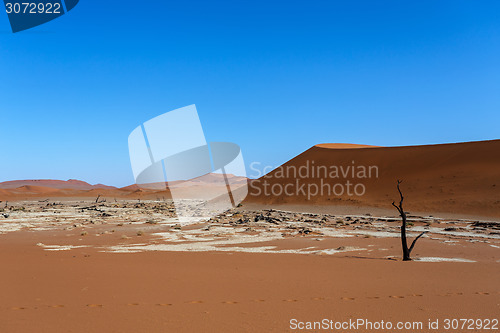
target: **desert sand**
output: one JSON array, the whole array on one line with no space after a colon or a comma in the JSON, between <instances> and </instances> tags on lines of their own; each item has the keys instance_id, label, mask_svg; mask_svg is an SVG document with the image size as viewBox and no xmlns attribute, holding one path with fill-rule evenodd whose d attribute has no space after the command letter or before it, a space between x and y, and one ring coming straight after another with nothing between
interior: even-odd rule
<instances>
[{"instance_id":1,"label":"desert sand","mask_svg":"<svg viewBox=\"0 0 500 333\"><path fill-rule=\"evenodd\" d=\"M372 321L422 323L422 329L399 330L403 332L437 332L427 328L428 322L438 320L441 333L446 319L500 319L500 230L497 182L500 178L499 158L490 152L500 145L500 140L465 144L390 148L327 144L314 147L284 165L299 166L313 159L317 165L367 163L379 165L379 178L366 180L367 194L358 199L317 196L310 200L293 196L280 197L250 196L238 207L214 217L200 216L179 221L167 191L155 191L133 186L122 189L73 181L75 188L62 181L21 181L0 183L0 258L3 268L0 277L0 332L318 332L323 330L297 330L290 323L318 322L325 319L340 322L361 319ZM410 262L401 262L400 219L390 202L398 199L395 183L396 178L404 179L405 207L408 212L409 241L422 232L428 231L417 243ZM211 176L203 181L194 181L191 190L208 187ZM286 183L287 179L267 177L268 181ZM361 326L358 331L374 331Z\"/></svg>"}]
</instances>

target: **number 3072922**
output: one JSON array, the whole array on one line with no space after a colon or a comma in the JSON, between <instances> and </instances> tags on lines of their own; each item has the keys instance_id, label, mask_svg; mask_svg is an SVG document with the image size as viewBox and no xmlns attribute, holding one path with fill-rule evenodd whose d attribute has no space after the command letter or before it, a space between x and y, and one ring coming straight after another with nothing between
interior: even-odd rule
<instances>
[{"instance_id":1,"label":"number 3072922","mask_svg":"<svg viewBox=\"0 0 500 333\"><path fill-rule=\"evenodd\" d=\"M23 13L21 14L61 14L61 3L5 3L7 15L12 13L17 14Z\"/></svg>"}]
</instances>

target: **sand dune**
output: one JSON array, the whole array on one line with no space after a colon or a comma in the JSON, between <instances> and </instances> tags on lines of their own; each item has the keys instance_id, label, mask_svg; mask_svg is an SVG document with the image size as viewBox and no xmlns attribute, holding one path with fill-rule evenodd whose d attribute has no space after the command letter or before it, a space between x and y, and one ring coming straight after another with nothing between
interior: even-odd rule
<instances>
[{"instance_id":1,"label":"sand dune","mask_svg":"<svg viewBox=\"0 0 500 333\"><path fill-rule=\"evenodd\" d=\"M11 193L15 193L20 195L25 194L35 194L35 195L39 194L41 195L60 192L59 189L47 187L37 186L28 185L24 185L10 190Z\"/></svg>"},{"instance_id":2,"label":"sand dune","mask_svg":"<svg viewBox=\"0 0 500 333\"><path fill-rule=\"evenodd\" d=\"M168 183L143 184L141 185L135 184L120 188L100 184L92 185L83 181L75 180L19 180L0 183L0 200L5 201L9 200L12 201L45 198L56 198L60 199L69 198L83 198L100 196L104 198L147 199L155 199L160 198L171 199L170 188L183 188L176 194L190 198L198 197L195 193L201 193L203 197L210 197L212 192L220 192L221 187L225 189L225 181L222 174L211 173L188 181L176 181ZM242 185L247 182L247 178L228 174L227 177L232 185Z\"/></svg>"},{"instance_id":3,"label":"sand dune","mask_svg":"<svg viewBox=\"0 0 500 333\"><path fill-rule=\"evenodd\" d=\"M67 181L59 180L41 179L43 180L18 180L2 182L0 184L0 189L13 189L18 188L24 186L29 186L46 187L56 189L88 190L99 188L112 189L116 188L112 186L108 186L100 184L92 185L83 181L71 179Z\"/></svg>"},{"instance_id":4,"label":"sand dune","mask_svg":"<svg viewBox=\"0 0 500 333\"><path fill-rule=\"evenodd\" d=\"M399 200L395 185L397 179L403 180L402 188L406 197L406 209L419 212L437 212L467 214L499 217L500 211L500 140L420 146L396 147L362 147L356 146L352 149L345 145L325 144L314 146L265 176L251 182L246 203L302 205L352 205L391 208L391 200ZM352 184L362 184L365 189L364 195L349 195L345 192L341 195L327 193L312 195L298 191L298 186L304 184L313 191L326 183L332 186L338 183L345 184L347 180ZM274 195L287 184L293 184L288 188L293 195ZM338 169L339 178L330 177L332 168ZM293 174L302 167L302 176ZM270 192L271 187L275 186L275 194ZM329 171L325 178L324 167ZM369 175L368 171L370 167L374 167ZM341 174L344 170L349 170L345 175ZM265 191L266 182L268 187L267 195ZM365 167L364 178L361 170ZM352 167L356 171L353 178ZM341 193L339 185L336 192ZM357 192L361 193L361 185ZM309 175L304 171L309 169Z\"/></svg>"}]
</instances>

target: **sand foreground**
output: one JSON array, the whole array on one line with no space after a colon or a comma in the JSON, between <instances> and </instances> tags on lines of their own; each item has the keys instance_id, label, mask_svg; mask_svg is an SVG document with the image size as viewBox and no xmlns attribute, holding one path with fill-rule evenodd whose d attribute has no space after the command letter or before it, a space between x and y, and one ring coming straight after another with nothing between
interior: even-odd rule
<instances>
[{"instance_id":1,"label":"sand foreground","mask_svg":"<svg viewBox=\"0 0 500 333\"><path fill-rule=\"evenodd\" d=\"M0 332L274 332L369 331L362 326L355 330L299 330L291 324L328 320L339 322L362 319L374 322L422 322L422 329L399 330L410 332L441 332L446 330L428 330L428 320L439 320L442 329L445 319L500 319L500 239L497 222L440 219L436 217L412 216L411 236L423 229L430 233L420 240L413 256L427 261L401 262L397 219L390 216L336 216L325 214L309 214L272 210L230 212L214 219L180 226L165 218L169 204L155 202L135 203L127 202L90 204L73 202L59 203L24 202L12 207L1 224Z\"/></svg>"},{"instance_id":2,"label":"sand foreground","mask_svg":"<svg viewBox=\"0 0 500 333\"><path fill-rule=\"evenodd\" d=\"M178 253L160 252L113 254L81 249L48 253L39 248L30 248L11 244L3 247L0 256L4 268L0 278L2 301L0 308L0 331L5 332L293 332L289 320L318 321L325 318L340 321L362 318L374 321L422 321L450 318L498 318L500 311L500 292L499 288L500 266L484 263L442 263L406 262L372 259L338 258L330 256L283 254Z\"/></svg>"}]
</instances>

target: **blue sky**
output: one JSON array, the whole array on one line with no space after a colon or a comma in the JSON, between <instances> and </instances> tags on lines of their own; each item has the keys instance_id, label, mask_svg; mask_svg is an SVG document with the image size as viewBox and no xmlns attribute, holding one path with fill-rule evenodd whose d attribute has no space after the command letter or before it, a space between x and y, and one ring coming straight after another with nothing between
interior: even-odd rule
<instances>
[{"instance_id":1,"label":"blue sky","mask_svg":"<svg viewBox=\"0 0 500 333\"><path fill-rule=\"evenodd\" d=\"M167 111L196 103L208 141L230 141L241 145L247 165L255 161L265 165L277 166L317 143L340 142L393 146L499 139L500 109L500 2L496 1L205 1L159 1L137 2L81 0L77 7L61 18L27 31L11 34L6 13L0 13L0 180L49 178L62 179L76 178L90 182L123 186L134 182L128 156L127 137L136 126Z\"/></svg>"}]
</instances>

